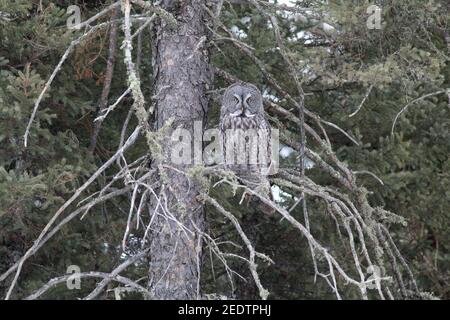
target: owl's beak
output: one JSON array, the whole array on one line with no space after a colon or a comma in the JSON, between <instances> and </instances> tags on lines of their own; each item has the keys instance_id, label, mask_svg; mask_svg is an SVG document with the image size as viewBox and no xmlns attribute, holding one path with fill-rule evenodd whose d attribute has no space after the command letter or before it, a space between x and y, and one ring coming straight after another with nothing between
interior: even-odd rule
<instances>
[{"instance_id":1,"label":"owl's beak","mask_svg":"<svg viewBox=\"0 0 450 320\"><path fill-rule=\"evenodd\" d=\"M252 96L249 92L242 101L242 97L236 94L234 94L234 98L235 97L237 101L237 104L238 110L230 114L233 117L242 117L251 118L255 116L255 115L250 112L249 104L247 103L248 99Z\"/></svg>"}]
</instances>

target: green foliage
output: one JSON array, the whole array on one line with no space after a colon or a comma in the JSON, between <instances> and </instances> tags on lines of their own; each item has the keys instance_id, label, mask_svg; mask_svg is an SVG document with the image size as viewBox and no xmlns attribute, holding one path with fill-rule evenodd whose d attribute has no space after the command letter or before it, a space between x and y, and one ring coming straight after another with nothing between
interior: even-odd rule
<instances>
[{"instance_id":1,"label":"green foliage","mask_svg":"<svg viewBox=\"0 0 450 320\"><path fill-rule=\"evenodd\" d=\"M395 238L418 279L421 288L443 298L450 298L449 205L450 191L450 146L448 97L443 94L424 99L414 104L401 116L392 137L392 122L398 112L409 102L426 94L450 87L450 69L448 46L441 32L449 29L448 1L396 1L374 1L382 7L382 30L369 30L366 26L368 1L307 1L317 10L325 10L327 14L320 20L295 18L291 15L280 21L281 33L292 53L291 58L302 76L307 108L343 128L361 144L357 147L338 131L328 128L329 137L339 157L354 170L371 171L383 181L383 186L369 174L359 174L357 182L371 191L370 202L375 207L382 207L403 217L407 223L406 228L392 224ZM123 122L131 103L128 99L104 121L95 155L89 153L88 148L106 64L107 30L101 30L82 43L69 58L44 97L31 128L29 147L23 147L23 135L35 102L50 74L76 33L66 29L66 9L70 1L0 0L0 13L8 13L9 20L0 19L0 273L6 271L32 244L54 213L117 147ZM83 221L74 221L62 229L29 263L22 273L17 298L45 284L50 278L65 274L68 265L80 265L83 271L108 271L120 261L119 243L127 220L119 200L93 208ZM333 293L321 279L315 282L308 244L288 223L259 216L251 206L239 205L240 195L222 186L211 191L222 200L225 208L234 211L260 252L264 252L277 262L275 266L261 263L262 280L272 299L333 298ZM231 6L225 3L221 18L225 25L242 30L240 40L254 48L253 52L289 93L295 96L296 90L274 42L273 31L260 13L244 5ZM211 46L213 64L246 81L254 83L268 94L277 95L265 84L263 75L249 58L226 42L219 42L217 47ZM326 209L320 201L308 199L313 234L340 256L342 243L332 218L323 219ZM205 292L229 295L230 289L227 276L217 259L206 253L203 282ZM238 242L238 236L230 225L211 208L207 208L210 234L220 241L225 234ZM151 68L149 39L144 37L141 76L145 97L151 97ZM123 93L126 75L119 49L109 103ZM60 299L75 298L88 293L94 282L85 281L81 292L71 292L60 286L48 292L45 297ZM250 283L237 280L236 297L257 298L257 289ZM333 184L333 180L316 167L307 173L317 181ZM314 39L326 39L329 45L305 45L303 38L296 36L303 31ZM100 10L99 2L83 3L83 17L91 16ZM231 266L250 280L246 262L232 260ZM290 208L297 199L290 194L281 194L280 205ZM209 115L210 127L217 123L219 105L213 104ZM235 254L246 253L245 248L228 243L224 247ZM131 153L140 154L148 149L144 141L140 141ZM103 182L101 178L97 184L83 194L83 199L99 189ZM289 126L284 119L273 118L273 125ZM356 298L355 292L349 289L343 293L343 298ZM299 205L292 214L302 222L302 211ZM294 154L282 164L293 165L297 160ZM350 117L367 95L367 99L354 117ZM335 27L334 31L322 29L324 22ZM130 271L145 276L145 267ZM291 136L296 139L297 129L290 125ZM216 85L221 88L227 85L218 77ZM290 108L285 100L279 100L280 105ZM339 256L350 263L351 257Z\"/></svg>"},{"instance_id":2,"label":"green foliage","mask_svg":"<svg viewBox=\"0 0 450 320\"><path fill-rule=\"evenodd\" d=\"M94 158L87 150L92 119L82 120L94 110L91 101L97 98L101 89L100 85L83 84L74 77L74 69L70 64L65 65L44 97L30 132L29 145L26 149L23 144L23 136L35 102L54 67L67 46L71 36L65 26L65 7L59 7L52 1L42 1L42 9L28 1L2 1L0 3L0 11L8 13L13 19L8 22L0 20L0 220L0 273L6 271L32 244L54 213L96 169L97 165ZM122 225L123 221L119 214L108 206L99 209L94 208L83 222L76 222L65 228L58 234L32 260L32 264L38 268L25 268L21 276L21 285L16 298L41 286L56 274L64 275L68 266L73 264L81 266L83 272L101 268L105 270L114 263L118 257L116 250L105 250L105 243L115 244L119 235L111 231L105 222ZM63 298L57 289L46 297ZM7 283L1 283L2 292ZM66 298L76 297L69 294ZM86 120L89 126L83 125Z\"/></svg>"},{"instance_id":3,"label":"green foliage","mask_svg":"<svg viewBox=\"0 0 450 320\"><path fill-rule=\"evenodd\" d=\"M449 243L448 239L449 221L449 156L450 146L448 97L443 94L424 99L414 104L401 116L392 137L391 128L396 114L409 102L426 94L449 88L449 54L444 32L449 26L448 4L444 1L397 1L393 2L345 1L331 1L321 8L327 13L324 19L317 21L300 18L280 20L282 35L287 41L298 70L305 70L303 80L307 108L318 113L322 118L338 124L361 143L356 147L342 133L328 129L330 139L340 159L344 160L353 170L370 171L383 180L383 186L369 174L358 174L358 183L370 189L370 203L398 214L408 223L406 228L391 226L401 250L412 267L421 288L443 298L449 297ZM289 229L281 231L276 223L266 223L266 227L259 231L266 240L260 246L278 263L292 268L282 276L278 267L268 267L268 289L273 293L272 298L307 298L310 291L311 296L325 297L327 289L311 282L312 264L295 265L298 259L310 260L305 242L296 238L295 231L289 239ZM286 90L295 95L296 91L280 56L273 47L274 40L270 28L255 11L249 11L245 5L222 13L228 27L236 26L248 35L240 39L255 49L254 54L268 65L268 69ZM222 45L215 58L215 64L226 69L241 79L259 84L263 79L261 72L243 53ZM370 4L378 4L382 9L382 30L371 30L366 27L367 16L366 9ZM323 219L312 223L314 235L325 242L338 243L336 239L327 239L335 230L335 225L327 225ZM305 40L296 36L298 31L317 39L327 39L331 45L304 45ZM314 168L307 173L318 182L333 183L321 170ZM283 288L288 283L302 283L302 293L296 295ZM313 218L324 210L311 199L309 209ZM272 119L274 125L285 128L284 120ZM287 208L295 202L289 195L284 201ZM323 29L323 21L336 28L332 31ZM356 116L349 117L368 95ZM290 251L282 251L287 242ZM250 16L243 24L241 17ZM284 242L280 243L280 234Z\"/></svg>"}]
</instances>

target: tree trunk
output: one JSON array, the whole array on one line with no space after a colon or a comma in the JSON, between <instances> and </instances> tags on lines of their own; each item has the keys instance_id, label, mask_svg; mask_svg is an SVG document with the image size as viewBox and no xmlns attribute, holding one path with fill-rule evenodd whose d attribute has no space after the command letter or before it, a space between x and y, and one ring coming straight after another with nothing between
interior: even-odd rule
<instances>
[{"instance_id":1,"label":"tree trunk","mask_svg":"<svg viewBox=\"0 0 450 320\"><path fill-rule=\"evenodd\" d=\"M149 287L156 299L199 299L199 283L201 260L201 239L199 230L203 231L205 223L203 204L197 199L199 188L187 179L180 171L186 171L193 164L179 165L171 164L170 157L172 143L170 138L174 128L182 128L188 130L193 138L195 121L203 126L208 108L208 100L205 92L211 88L213 75L209 61L209 54L204 45L207 34L205 23L206 15L203 6L206 0L186 0L182 1L164 1L165 9L174 15L179 23L174 29L161 19L155 26L153 42L154 94L157 127L162 129L171 119L173 122L165 135L162 146L164 158L161 163L177 169L164 168L164 175L159 178L165 185L164 192L168 200L167 211L190 231L183 232L174 220L163 218L167 213L159 209L161 214L155 217L151 242L149 270Z\"/></svg>"}]
</instances>

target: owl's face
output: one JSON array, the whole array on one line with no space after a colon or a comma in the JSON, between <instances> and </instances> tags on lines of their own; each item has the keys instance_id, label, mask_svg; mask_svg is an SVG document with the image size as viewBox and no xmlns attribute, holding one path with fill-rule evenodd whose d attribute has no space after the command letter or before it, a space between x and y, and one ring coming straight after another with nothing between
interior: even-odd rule
<instances>
[{"instance_id":1,"label":"owl's face","mask_svg":"<svg viewBox=\"0 0 450 320\"><path fill-rule=\"evenodd\" d=\"M263 113L263 103L262 96L260 92L257 87L251 84L245 84L237 83L227 88L224 94L222 102L221 115L223 116L228 115L232 117L241 117L252 118L258 114Z\"/></svg>"}]
</instances>

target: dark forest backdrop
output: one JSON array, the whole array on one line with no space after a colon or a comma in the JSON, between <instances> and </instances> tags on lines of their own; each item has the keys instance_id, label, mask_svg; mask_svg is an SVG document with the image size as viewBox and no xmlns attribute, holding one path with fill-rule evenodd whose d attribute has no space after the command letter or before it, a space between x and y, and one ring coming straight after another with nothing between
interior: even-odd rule
<instances>
[{"instance_id":1,"label":"dark forest backdrop","mask_svg":"<svg viewBox=\"0 0 450 320\"><path fill-rule=\"evenodd\" d=\"M411 268L421 291L446 299L450 298L449 206L450 192L450 133L450 62L449 5L447 0L346 1L297 1L300 8L311 8L303 12L278 11L280 32L302 81L306 107L324 119L341 127L355 142L335 128L327 126L328 137L338 158L356 172L357 184L363 187L373 208L381 207L400 216L404 224L387 223L398 248ZM120 139L123 121L127 118L134 99L129 95L103 121L93 150L92 139L105 82L112 24L98 29L77 45L64 64L44 97L30 131L28 146L24 148L23 137L35 103L44 85L72 40L83 31L67 29L67 9L71 4L80 6L83 21L99 12L112 2L105 1L0 0L0 274L4 272L24 254L56 211L87 179L97 168L114 154ZM231 35L214 23L209 27L215 41L206 43L216 73L208 116L208 127L217 125L221 89L230 85L229 75L257 85L267 96L267 110L272 126L290 130L291 136L282 138L283 145L294 147L299 138L295 123L290 123L284 114L269 107L271 100L296 115L296 111L269 85L254 60L233 45L232 36L249 47L286 91L296 93L295 84L289 76L273 34L273 28L256 8L247 4L231 4L225 1L219 18ZM121 243L128 216L129 194L93 207L83 220L75 219L61 230L34 256L25 263L13 296L20 299L35 291L52 278L66 274L68 265L77 265L84 271L109 272L123 260ZM334 298L334 294L322 278L315 281L308 243L288 222L254 215L226 190L218 188L211 191L230 211L234 208L243 226L253 226L247 230L256 248L269 256L276 264L258 263L261 281L272 299ZM210 251L205 249L202 270L202 291L242 298L259 298L258 292L244 263L238 259L229 263L248 280L236 279L236 288L230 289L225 270L211 266ZM143 94L149 101L153 94L152 27L145 27L141 34L133 39L133 57L138 67ZM340 242L334 221L318 214L327 209L319 200L312 198L309 202L311 233L337 248L336 255L352 264L351 255L339 251ZM113 76L107 101L110 105L127 89L127 71L121 46L124 36L119 25ZM54 299L66 299L85 296L95 287L96 280L83 279L81 290L67 290L64 284L51 289L43 297ZM206 210L209 233L217 237L234 231L222 218L208 213L215 210L208 204ZM376 3L382 10L381 29L369 29L367 7ZM314 165L305 174L319 184L334 185L332 178ZM101 189L115 172L108 168L84 193L84 197ZM280 205L290 209L297 199L282 191L276 199ZM143 138L128 151L131 158L140 156L148 148ZM127 270L127 277L147 277L146 263ZM4 297L11 282L11 276L0 284L0 295ZM296 153L281 159L286 166L297 162ZM343 298L357 298L353 291L344 289ZM404 106L408 107L392 129L394 120ZM301 205L291 213L302 218ZM114 294L108 290L100 298L114 298ZM131 116L129 129L136 125L137 119ZM103 22L111 19L112 12L100 18ZM137 30L142 21L135 21L133 31ZM133 5L132 15L142 10ZM141 241L138 230L134 241ZM213 13L217 5L210 2ZM127 254L134 250L131 244Z\"/></svg>"}]
</instances>

